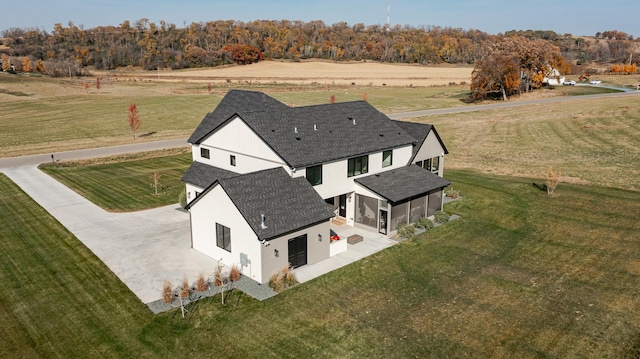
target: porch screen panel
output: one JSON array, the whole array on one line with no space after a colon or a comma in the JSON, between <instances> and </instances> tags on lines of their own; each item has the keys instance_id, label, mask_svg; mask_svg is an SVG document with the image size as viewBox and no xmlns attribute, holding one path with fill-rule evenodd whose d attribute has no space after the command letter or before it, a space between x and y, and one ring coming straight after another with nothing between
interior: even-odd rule
<instances>
[{"instance_id":1,"label":"porch screen panel","mask_svg":"<svg viewBox=\"0 0 640 359\"><path fill-rule=\"evenodd\" d=\"M391 207L391 216L390 231L397 229L398 225L404 223L408 223L407 213L409 205L409 202L405 202Z\"/></svg>"},{"instance_id":2,"label":"porch screen panel","mask_svg":"<svg viewBox=\"0 0 640 359\"><path fill-rule=\"evenodd\" d=\"M435 214L435 212L442 209L442 190L440 190L430 194L429 193L428 200L427 216L431 216Z\"/></svg>"},{"instance_id":3,"label":"porch screen panel","mask_svg":"<svg viewBox=\"0 0 640 359\"><path fill-rule=\"evenodd\" d=\"M356 194L356 205L355 222L374 228L377 228L378 214L378 200L367 196Z\"/></svg>"},{"instance_id":4,"label":"porch screen panel","mask_svg":"<svg viewBox=\"0 0 640 359\"><path fill-rule=\"evenodd\" d=\"M416 199L411 200L410 205L410 214L409 223L414 223L420 218L425 217L426 211L426 195Z\"/></svg>"}]
</instances>

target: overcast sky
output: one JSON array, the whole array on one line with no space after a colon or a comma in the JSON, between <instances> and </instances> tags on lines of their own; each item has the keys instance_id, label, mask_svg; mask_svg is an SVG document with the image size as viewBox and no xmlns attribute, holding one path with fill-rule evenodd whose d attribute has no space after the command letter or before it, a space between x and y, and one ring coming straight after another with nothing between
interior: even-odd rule
<instances>
[{"instance_id":1,"label":"overcast sky","mask_svg":"<svg viewBox=\"0 0 640 359\"><path fill-rule=\"evenodd\" d=\"M246 21L262 19L277 20L283 19L308 21L322 20L328 25L345 20L350 25L361 23L366 25L383 24L387 22L388 0L172 0L102 0L31 0L27 1L12 1L10 5L5 4L0 12L0 31L13 27L26 28L38 27L50 32L56 22L67 26L69 22L89 28L102 25L118 25L125 20L134 21L145 17L156 24L161 20L181 26L185 23L232 19ZM593 36L596 32L610 30L623 31L636 37L640 36L640 0L618 0L614 1L592 0L541 0L531 1L509 0L391 0L390 21L392 25L433 26L476 29L492 34L502 33L511 30L551 30L563 34L568 33L581 36Z\"/></svg>"}]
</instances>

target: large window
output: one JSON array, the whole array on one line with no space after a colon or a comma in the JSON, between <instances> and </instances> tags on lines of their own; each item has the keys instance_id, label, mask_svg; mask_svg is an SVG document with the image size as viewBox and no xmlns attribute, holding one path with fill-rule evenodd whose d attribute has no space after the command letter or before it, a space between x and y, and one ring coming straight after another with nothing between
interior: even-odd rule
<instances>
[{"instance_id":1,"label":"large window","mask_svg":"<svg viewBox=\"0 0 640 359\"><path fill-rule=\"evenodd\" d=\"M318 166L314 166L308 167L306 169L306 177L310 184L313 186L322 184L322 165L316 165Z\"/></svg>"},{"instance_id":2,"label":"large window","mask_svg":"<svg viewBox=\"0 0 640 359\"><path fill-rule=\"evenodd\" d=\"M210 159L210 150L205 148L200 148L200 153L202 158Z\"/></svg>"},{"instance_id":3,"label":"large window","mask_svg":"<svg viewBox=\"0 0 640 359\"><path fill-rule=\"evenodd\" d=\"M221 248L227 251L231 252L231 243L230 228L224 226L220 224L216 223L216 245Z\"/></svg>"},{"instance_id":4,"label":"large window","mask_svg":"<svg viewBox=\"0 0 640 359\"><path fill-rule=\"evenodd\" d=\"M383 167L391 166L392 164L392 155L393 151L392 150L383 151L382 167L385 168Z\"/></svg>"},{"instance_id":5,"label":"large window","mask_svg":"<svg viewBox=\"0 0 640 359\"><path fill-rule=\"evenodd\" d=\"M368 155L352 158L348 160L348 177L351 177L367 173L368 171Z\"/></svg>"}]
</instances>

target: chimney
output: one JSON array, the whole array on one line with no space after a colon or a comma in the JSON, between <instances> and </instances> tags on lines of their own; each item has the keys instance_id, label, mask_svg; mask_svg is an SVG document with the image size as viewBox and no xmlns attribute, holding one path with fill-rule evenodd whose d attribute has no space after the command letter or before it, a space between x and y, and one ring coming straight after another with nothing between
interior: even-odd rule
<instances>
[{"instance_id":1,"label":"chimney","mask_svg":"<svg viewBox=\"0 0 640 359\"><path fill-rule=\"evenodd\" d=\"M269 227L266 226L266 218L264 214L261 214L261 229L265 229Z\"/></svg>"}]
</instances>

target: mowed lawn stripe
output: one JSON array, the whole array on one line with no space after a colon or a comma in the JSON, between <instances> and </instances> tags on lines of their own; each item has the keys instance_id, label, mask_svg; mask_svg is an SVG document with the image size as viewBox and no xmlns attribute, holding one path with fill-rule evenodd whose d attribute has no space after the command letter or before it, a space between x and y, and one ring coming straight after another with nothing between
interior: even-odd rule
<instances>
[{"instance_id":1,"label":"mowed lawn stripe","mask_svg":"<svg viewBox=\"0 0 640 359\"><path fill-rule=\"evenodd\" d=\"M62 357L75 357L79 355L89 357L121 357L130 355L131 350L139 347L130 330L138 331L150 318L150 313L115 276L84 246L7 178L0 174L0 267L0 284L3 290L0 312L5 320L0 322L0 331L3 335L3 344L0 348L0 357L49 357L53 354Z\"/></svg>"},{"instance_id":2,"label":"mowed lawn stripe","mask_svg":"<svg viewBox=\"0 0 640 359\"><path fill-rule=\"evenodd\" d=\"M191 155L188 150L178 149L134 155L117 163L96 163L92 161L84 161L64 163L55 165L47 164L41 166L42 170L94 203L107 210L115 212L133 211L158 207L178 203L180 193L184 188L184 184L180 179L191 163ZM160 176L157 196L155 192L153 176L157 172Z\"/></svg>"}]
</instances>

